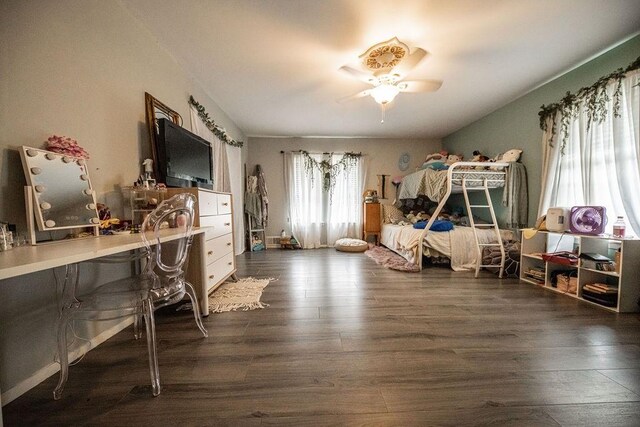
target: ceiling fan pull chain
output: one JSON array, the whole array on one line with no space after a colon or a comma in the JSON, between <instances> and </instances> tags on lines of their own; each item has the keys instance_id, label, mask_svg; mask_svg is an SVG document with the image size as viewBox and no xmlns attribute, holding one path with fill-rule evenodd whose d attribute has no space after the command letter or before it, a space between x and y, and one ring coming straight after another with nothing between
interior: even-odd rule
<instances>
[{"instance_id":1,"label":"ceiling fan pull chain","mask_svg":"<svg viewBox=\"0 0 640 427\"><path fill-rule=\"evenodd\" d=\"M385 108L386 104L381 104L381 124L384 124L385 112Z\"/></svg>"}]
</instances>

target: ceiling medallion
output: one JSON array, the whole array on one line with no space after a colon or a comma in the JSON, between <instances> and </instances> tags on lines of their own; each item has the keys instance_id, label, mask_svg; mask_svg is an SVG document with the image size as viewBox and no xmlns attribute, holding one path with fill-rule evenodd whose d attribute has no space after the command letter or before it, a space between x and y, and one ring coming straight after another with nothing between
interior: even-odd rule
<instances>
[{"instance_id":1,"label":"ceiling medallion","mask_svg":"<svg viewBox=\"0 0 640 427\"><path fill-rule=\"evenodd\" d=\"M377 44L371 47L364 53L360 57L365 67L370 70L390 69L398 65L407 54L410 48L395 37L391 39Z\"/></svg>"},{"instance_id":2,"label":"ceiling medallion","mask_svg":"<svg viewBox=\"0 0 640 427\"><path fill-rule=\"evenodd\" d=\"M382 68L390 68L396 66L405 55L406 51L400 46L383 46L370 53L366 60L366 65L369 69L376 70Z\"/></svg>"}]
</instances>

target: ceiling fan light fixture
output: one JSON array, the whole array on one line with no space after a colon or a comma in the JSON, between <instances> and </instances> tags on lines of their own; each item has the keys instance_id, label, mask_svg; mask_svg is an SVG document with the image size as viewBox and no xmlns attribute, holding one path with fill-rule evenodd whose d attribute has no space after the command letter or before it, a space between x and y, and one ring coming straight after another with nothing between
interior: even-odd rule
<instances>
[{"instance_id":1,"label":"ceiling fan light fixture","mask_svg":"<svg viewBox=\"0 0 640 427\"><path fill-rule=\"evenodd\" d=\"M370 94L378 104L384 105L392 101L399 94L400 90L396 85L384 83L370 90Z\"/></svg>"}]
</instances>

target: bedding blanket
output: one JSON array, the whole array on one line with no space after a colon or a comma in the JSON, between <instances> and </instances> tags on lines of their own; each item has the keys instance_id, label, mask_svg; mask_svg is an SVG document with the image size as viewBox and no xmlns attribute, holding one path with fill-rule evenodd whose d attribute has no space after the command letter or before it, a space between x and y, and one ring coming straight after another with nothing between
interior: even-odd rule
<instances>
[{"instance_id":1,"label":"bedding blanket","mask_svg":"<svg viewBox=\"0 0 640 427\"><path fill-rule=\"evenodd\" d=\"M413 199L418 197L418 195L424 194L432 201L439 202L446 192L447 170L438 171L430 169L424 169L408 175L403 178L402 184L399 190L398 199Z\"/></svg>"},{"instance_id":2,"label":"bedding blanket","mask_svg":"<svg viewBox=\"0 0 640 427\"><path fill-rule=\"evenodd\" d=\"M425 238L425 254L432 250L436 250L439 254L449 257L451 261L451 268L455 271L463 271L475 269L477 258L477 250L472 228L468 227L456 226L453 230L446 232L428 232ZM402 256L409 261L417 264L419 260L417 260L418 244L423 230L415 229L411 226L403 226L388 224L384 224L382 228L381 239L382 244ZM480 243L490 243L496 240L493 230L487 229L477 230ZM501 236L503 240L514 240L514 233L510 230L501 230Z\"/></svg>"}]
</instances>

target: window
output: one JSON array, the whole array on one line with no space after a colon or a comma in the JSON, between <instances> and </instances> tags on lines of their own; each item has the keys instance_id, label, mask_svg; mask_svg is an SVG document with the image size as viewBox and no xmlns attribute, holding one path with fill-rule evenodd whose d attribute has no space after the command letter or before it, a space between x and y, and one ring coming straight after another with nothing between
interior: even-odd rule
<instances>
[{"instance_id":1,"label":"window","mask_svg":"<svg viewBox=\"0 0 640 427\"><path fill-rule=\"evenodd\" d=\"M337 239L344 237L360 237L362 222L362 209L361 205L365 171L362 157L357 158L352 166L339 169L330 191L326 191L325 179L329 179L321 170L315 167L307 169L305 154L298 152L284 154L285 190L287 197L289 216L291 222L292 232L303 248L316 248L327 244L331 247ZM328 161L332 166L341 160L341 156L333 154L308 154L316 162Z\"/></svg>"},{"instance_id":2,"label":"window","mask_svg":"<svg viewBox=\"0 0 640 427\"><path fill-rule=\"evenodd\" d=\"M542 192L538 212L539 216L545 214L548 208L556 206L599 205L606 207L608 219L606 230L611 233L616 216L622 215L636 236L640 235L640 87L640 70L628 71L619 86L616 79L610 80L606 87L606 96L601 97L605 107L601 120L590 120L590 113L585 100L578 104L575 114L567 118L566 129L563 129L560 113L550 118L543 140L543 161ZM615 93L619 90L619 110L614 113ZM557 131L554 135L552 128L554 123Z\"/></svg>"}]
</instances>

